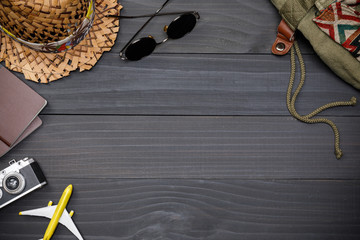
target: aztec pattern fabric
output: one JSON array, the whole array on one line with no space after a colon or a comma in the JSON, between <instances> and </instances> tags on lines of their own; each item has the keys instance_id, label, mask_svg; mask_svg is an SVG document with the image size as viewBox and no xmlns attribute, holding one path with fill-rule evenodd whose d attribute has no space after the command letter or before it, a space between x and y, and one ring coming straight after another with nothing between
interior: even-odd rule
<instances>
[{"instance_id":1,"label":"aztec pattern fabric","mask_svg":"<svg viewBox=\"0 0 360 240\"><path fill-rule=\"evenodd\" d=\"M333 3L323 10L319 16L313 19L320 29L331 37L335 41L341 45L346 49L360 62L360 12L356 11L355 7L358 7L360 4L360 0L346 0L340 1L338 0Z\"/></svg>"}]
</instances>

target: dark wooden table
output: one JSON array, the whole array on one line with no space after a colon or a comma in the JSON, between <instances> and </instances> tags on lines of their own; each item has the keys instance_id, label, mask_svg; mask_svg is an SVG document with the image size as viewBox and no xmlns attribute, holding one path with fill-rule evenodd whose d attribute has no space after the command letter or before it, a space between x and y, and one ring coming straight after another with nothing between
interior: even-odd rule
<instances>
[{"instance_id":1,"label":"dark wooden table","mask_svg":"<svg viewBox=\"0 0 360 240\"><path fill-rule=\"evenodd\" d=\"M49 185L0 210L0 240L32 240L41 238L48 223L47 219L18 216L18 211L46 206L50 199L56 203L67 184L74 184L74 192L67 209L75 209L74 220L85 239L101 240L158 239L184 240L207 239L262 240L360 239L360 106L328 110L322 114L338 124L344 156L339 162L333 154L333 133L327 125L307 125L293 119L287 111L285 99L290 67L289 56L279 57L269 54L280 18L269 0L220 1L210 0L173 0L164 11L198 10L202 18L193 32L182 39L168 42L157 48L153 55L138 62L124 62L119 59L118 52L124 44L141 25L145 19L121 20L121 29L116 44L110 53L106 53L91 71L73 73L68 77L47 85L41 85L25 81L50 102L41 115L44 125L0 160L1 169L6 167L9 160L30 156L39 162L48 179ZM360 99L360 93L334 75L315 54L305 39L298 36L307 67L307 81L297 104L298 111L304 114L323 104L337 100L348 100L352 95ZM151 13L161 5L163 0L123 0L123 15ZM156 17L142 35L152 34L158 39L164 38L161 28L174 17ZM65 227L59 226L53 239L76 239Z\"/></svg>"}]
</instances>

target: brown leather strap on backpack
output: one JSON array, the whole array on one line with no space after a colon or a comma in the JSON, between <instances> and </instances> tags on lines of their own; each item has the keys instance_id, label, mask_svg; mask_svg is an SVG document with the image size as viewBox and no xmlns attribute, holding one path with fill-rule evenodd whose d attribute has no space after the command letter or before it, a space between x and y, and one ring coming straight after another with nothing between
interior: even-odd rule
<instances>
[{"instance_id":1,"label":"brown leather strap on backpack","mask_svg":"<svg viewBox=\"0 0 360 240\"><path fill-rule=\"evenodd\" d=\"M278 28L278 32L277 37L272 47L272 53L276 55L283 55L287 54L293 45L295 39L294 35L294 31L288 26L284 20L282 20L279 25Z\"/></svg>"}]
</instances>

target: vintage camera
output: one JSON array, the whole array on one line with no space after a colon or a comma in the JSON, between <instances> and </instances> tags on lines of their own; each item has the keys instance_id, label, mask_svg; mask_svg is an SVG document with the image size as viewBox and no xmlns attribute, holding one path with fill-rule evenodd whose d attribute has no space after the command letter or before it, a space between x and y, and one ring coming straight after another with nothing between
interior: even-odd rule
<instances>
[{"instance_id":1,"label":"vintage camera","mask_svg":"<svg viewBox=\"0 0 360 240\"><path fill-rule=\"evenodd\" d=\"M38 163L31 158L25 158L19 161L13 160L9 162L10 166L1 171L0 172L0 209L14 201L31 192L41 187L46 184L46 179Z\"/></svg>"}]
</instances>

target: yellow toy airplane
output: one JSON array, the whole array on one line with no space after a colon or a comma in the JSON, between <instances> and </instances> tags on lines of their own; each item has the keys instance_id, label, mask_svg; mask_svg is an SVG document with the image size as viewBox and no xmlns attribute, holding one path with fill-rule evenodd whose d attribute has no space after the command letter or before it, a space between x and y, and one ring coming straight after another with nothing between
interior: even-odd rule
<instances>
[{"instance_id":1,"label":"yellow toy airplane","mask_svg":"<svg viewBox=\"0 0 360 240\"><path fill-rule=\"evenodd\" d=\"M75 211L71 211L69 214L65 208L67 204L72 193L73 188L70 184L65 190L62 195L58 203L58 205L52 206L53 201L50 201L47 207L26 211L20 212L19 215L25 215L36 216L47 217L51 220L48 226L44 235L43 239L39 240L50 240L59 222L68 228L79 240L83 240L83 239L71 218Z\"/></svg>"}]
</instances>

